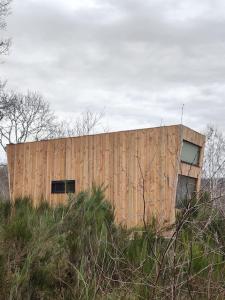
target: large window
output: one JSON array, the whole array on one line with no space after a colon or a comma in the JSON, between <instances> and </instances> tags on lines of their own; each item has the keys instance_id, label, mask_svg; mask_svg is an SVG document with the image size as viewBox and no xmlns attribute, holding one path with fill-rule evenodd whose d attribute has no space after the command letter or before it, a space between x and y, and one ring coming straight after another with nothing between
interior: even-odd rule
<instances>
[{"instance_id":1,"label":"large window","mask_svg":"<svg viewBox=\"0 0 225 300\"><path fill-rule=\"evenodd\" d=\"M51 185L51 189L52 193L62 194L65 193L75 193L75 180L61 180L59 181L52 181Z\"/></svg>"},{"instance_id":2,"label":"large window","mask_svg":"<svg viewBox=\"0 0 225 300\"><path fill-rule=\"evenodd\" d=\"M196 190L197 179L188 176L178 175L178 179L176 195L176 208L181 209L186 207L188 202L193 196L195 194Z\"/></svg>"},{"instance_id":3,"label":"large window","mask_svg":"<svg viewBox=\"0 0 225 300\"><path fill-rule=\"evenodd\" d=\"M195 165L199 165L199 161L200 151L201 148L198 146L194 144L187 141L183 141L183 144L181 156L181 161L190 164Z\"/></svg>"}]
</instances>

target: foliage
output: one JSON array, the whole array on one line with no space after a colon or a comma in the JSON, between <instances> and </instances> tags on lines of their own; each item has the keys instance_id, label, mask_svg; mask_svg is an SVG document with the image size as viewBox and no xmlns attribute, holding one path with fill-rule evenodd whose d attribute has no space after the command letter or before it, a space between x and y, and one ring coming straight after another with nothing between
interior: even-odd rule
<instances>
[{"instance_id":1,"label":"foliage","mask_svg":"<svg viewBox=\"0 0 225 300\"><path fill-rule=\"evenodd\" d=\"M149 224L144 228L129 230L115 224L113 207L104 198L104 192L101 188L95 187L90 191L82 192L75 198L68 199L68 205L51 208L45 201L38 207L32 207L30 199L19 199L13 204L6 202L0 204L0 283L1 299L190 299L224 299L225 249L225 228L224 221L218 213L214 212L208 201L193 199L187 209L179 213L175 227L169 233L169 238L158 236L156 222Z\"/></svg>"}]
</instances>

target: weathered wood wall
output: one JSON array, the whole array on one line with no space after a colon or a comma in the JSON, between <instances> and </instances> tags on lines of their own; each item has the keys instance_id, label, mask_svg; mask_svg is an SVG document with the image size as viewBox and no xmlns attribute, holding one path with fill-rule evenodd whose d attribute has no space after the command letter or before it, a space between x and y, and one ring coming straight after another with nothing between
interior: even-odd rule
<instances>
[{"instance_id":1,"label":"weathered wood wall","mask_svg":"<svg viewBox=\"0 0 225 300\"><path fill-rule=\"evenodd\" d=\"M142 224L145 200L146 210L145 214L146 218L156 216L162 225L173 222L175 217L175 202L177 179L178 173L199 178L201 169L180 163L181 140L185 139L203 147L204 143L204 136L181 125L174 125L155 128L108 133L86 136L25 143L7 146L7 151L10 181L10 191L12 199L22 196L30 196L36 206L44 199L54 205L67 202L67 194L51 194L51 180L59 180L72 179L76 180L76 193L82 190L89 189L93 183L97 185L103 184L106 188L106 197L115 207L117 221L125 224L129 227Z\"/></svg>"}]
</instances>

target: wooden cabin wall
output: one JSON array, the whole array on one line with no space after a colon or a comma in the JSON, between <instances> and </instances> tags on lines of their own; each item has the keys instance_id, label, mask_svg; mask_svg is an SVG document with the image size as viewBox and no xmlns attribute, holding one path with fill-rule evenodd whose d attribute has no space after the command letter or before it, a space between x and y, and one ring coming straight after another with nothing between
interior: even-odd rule
<instances>
[{"instance_id":1,"label":"wooden cabin wall","mask_svg":"<svg viewBox=\"0 0 225 300\"><path fill-rule=\"evenodd\" d=\"M146 207L145 214L146 219L154 215L162 225L173 222L175 217L175 199L177 179L180 163L181 126L169 126L165 127L110 133L52 140L12 145L8 146L7 151L10 179L10 190L12 199L22 196L30 196L36 206L45 198L52 205L67 202L67 194L51 194L51 180L75 179L76 183L76 193L91 188L92 184L99 185L103 184L106 188L106 198L115 206L116 218L117 222L125 224L129 227L143 224L144 202ZM198 138L199 133L193 138L192 131L184 130L183 135L190 135L190 139Z\"/></svg>"}]
</instances>

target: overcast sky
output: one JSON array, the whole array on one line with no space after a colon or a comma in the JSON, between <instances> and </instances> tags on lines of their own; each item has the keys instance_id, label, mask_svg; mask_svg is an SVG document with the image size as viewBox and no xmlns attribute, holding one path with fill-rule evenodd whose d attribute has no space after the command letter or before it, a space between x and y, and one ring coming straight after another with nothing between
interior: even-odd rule
<instances>
[{"instance_id":1,"label":"overcast sky","mask_svg":"<svg viewBox=\"0 0 225 300\"><path fill-rule=\"evenodd\" d=\"M0 78L8 79L8 88L19 91L36 90L42 94L59 116L70 119L88 108L97 112L105 110L105 125L111 130L128 129L180 123L182 105L184 104L183 124L202 131L209 122L225 128L225 0L217 0L104 0L14 0L11 6L12 13L8 19L7 34L13 39L9 57L4 57L4 64L0 64Z\"/></svg>"}]
</instances>

